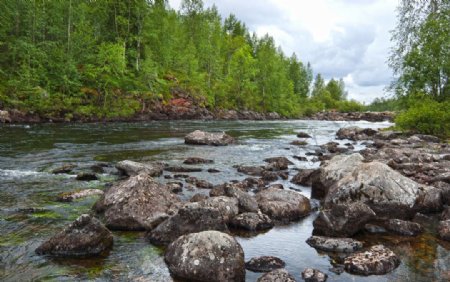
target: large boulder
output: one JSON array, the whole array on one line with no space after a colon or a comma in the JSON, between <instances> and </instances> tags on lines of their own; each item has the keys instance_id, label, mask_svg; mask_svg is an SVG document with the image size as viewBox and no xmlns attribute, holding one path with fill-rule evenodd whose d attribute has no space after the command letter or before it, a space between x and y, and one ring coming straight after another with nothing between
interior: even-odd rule
<instances>
[{"instance_id":1,"label":"large boulder","mask_svg":"<svg viewBox=\"0 0 450 282\"><path fill-rule=\"evenodd\" d=\"M386 218L390 218L394 215L398 218L408 218L413 216L417 210L416 203L421 191L421 185L395 171L388 166L379 162L374 161L369 163L359 163L353 170L331 186L325 199L324 208L330 208L335 205L341 204L346 205L356 202L363 203L367 205L376 213L377 217Z\"/></svg>"},{"instance_id":2,"label":"large boulder","mask_svg":"<svg viewBox=\"0 0 450 282\"><path fill-rule=\"evenodd\" d=\"M203 145L224 146L234 143L235 139L229 135L223 132L219 133L213 133L197 130L193 132L192 132L185 136L185 142L186 144L197 145Z\"/></svg>"},{"instance_id":3,"label":"large boulder","mask_svg":"<svg viewBox=\"0 0 450 282\"><path fill-rule=\"evenodd\" d=\"M239 212L241 213L248 212L258 212L259 208L258 203L254 197L246 192L243 191L239 188L234 185L225 185L224 188L224 192L226 196L236 198L238 201Z\"/></svg>"},{"instance_id":4,"label":"large boulder","mask_svg":"<svg viewBox=\"0 0 450 282\"><path fill-rule=\"evenodd\" d=\"M181 203L180 199L163 185L156 182L147 174L139 174L139 175L131 177L124 181L119 182L107 190L103 196L98 200L94 207L97 212L104 213L105 222L108 228L118 230L151 230L171 215L175 214Z\"/></svg>"},{"instance_id":5,"label":"large boulder","mask_svg":"<svg viewBox=\"0 0 450 282\"><path fill-rule=\"evenodd\" d=\"M246 269L255 272L269 272L276 269L284 268L285 266L285 262L279 258L278 257L270 256L264 256L260 257L255 257L246 262L245 265Z\"/></svg>"},{"instance_id":6,"label":"large boulder","mask_svg":"<svg viewBox=\"0 0 450 282\"><path fill-rule=\"evenodd\" d=\"M239 213L238 199L234 198L225 196L219 196L217 197L212 197L200 202L201 205L205 207L209 207L217 209L220 212L224 219L227 223Z\"/></svg>"},{"instance_id":7,"label":"large boulder","mask_svg":"<svg viewBox=\"0 0 450 282\"><path fill-rule=\"evenodd\" d=\"M334 237L349 237L353 235L364 228L364 225L371 220L375 218L375 212L366 205L358 202L344 205L335 205L330 209L326 209L321 211L313 223L314 229L313 231L315 235L320 235Z\"/></svg>"},{"instance_id":8,"label":"large boulder","mask_svg":"<svg viewBox=\"0 0 450 282\"><path fill-rule=\"evenodd\" d=\"M376 245L365 251L359 252L351 255L346 258L344 262L345 268L346 271L354 274L363 275L381 275L386 274L392 271L398 267L400 263L400 259L389 249L381 245Z\"/></svg>"},{"instance_id":9,"label":"large boulder","mask_svg":"<svg viewBox=\"0 0 450 282\"><path fill-rule=\"evenodd\" d=\"M259 231L264 230L271 229L274 225L271 219L267 215L260 213L246 212L248 213L243 213L236 216L229 222L229 226L236 229L242 229L248 231Z\"/></svg>"},{"instance_id":10,"label":"large boulder","mask_svg":"<svg viewBox=\"0 0 450 282\"><path fill-rule=\"evenodd\" d=\"M163 167L161 165L157 164L153 164L141 163L129 160L125 160L117 163L116 166L120 173L127 176L135 176L139 174L146 174L153 177L156 177L161 175L163 171Z\"/></svg>"},{"instance_id":11,"label":"large boulder","mask_svg":"<svg viewBox=\"0 0 450 282\"><path fill-rule=\"evenodd\" d=\"M86 214L83 214L62 231L52 237L41 245L35 250L37 254L46 255L72 257L76 257L95 256L103 254L111 248L113 244L113 237L111 232L97 219Z\"/></svg>"},{"instance_id":12,"label":"large boulder","mask_svg":"<svg viewBox=\"0 0 450 282\"><path fill-rule=\"evenodd\" d=\"M354 239L348 238L335 238L319 236L312 236L306 240L307 244L316 249L329 252L350 253L360 250L363 246L363 243Z\"/></svg>"},{"instance_id":13,"label":"large boulder","mask_svg":"<svg viewBox=\"0 0 450 282\"><path fill-rule=\"evenodd\" d=\"M295 278L285 269L283 268L281 269L277 269L267 273L258 278L257 282L296 282Z\"/></svg>"},{"instance_id":14,"label":"large boulder","mask_svg":"<svg viewBox=\"0 0 450 282\"><path fill-rule=\"evenodd\" d=\"M311 198L322 199L326 197L328 193L329 187L334 184L345 176L352 173L356 167L360 165L364 159L360 154L354 154L350 155L339 155L324 163L322 167L312 175L312 185Z\"/></svg>"},{"instance_id":15,"label":"large boulder","mask_svg":"<svg viewBox=\"0 0 450 282\"><path fill-rule=\"evenodd\" d=\"M245 271L244 252L238 242L231 236L221 232L215 231L205 231L198 233L194 233L182 236L168 246L165 256L165 260L172 275L180 280L197 281L220 282L224 281L237 282L245 280Z\"/></svg>"},{"instance_id":16,"label":"large boulder","mask_svg":"<svg viewBox=\"0 0 450 282\"><path fill-rule=\"evenodd\" d=\"M297 220L303 217L308 215L311 211L311 207L309 199L302 195L296 192L273 188L268 188L256 194L256 198L258 202L259 207L263 213L268 215L271 219L283 222L287 222Z\"/></svg>"},{"instance_id":17,"label":"large boulder","mask_svg":"<svg viewBox=\"0 0 450 282\"><path fill-rule=\"evenodd\" d=\"M342 128L337 131L336 135L338 139L347 139L355 141L360 140L366 140L375 135L378 131L370 128L362 128L355 126L351 126L353 127L348 127Z\"/></svg>"},{"instance_id":18,"label":"large boulder","mask_svg":"<svg viewBox=\"0 0 450 282\"><path fill-rule=\"evenodd\" d=\"M198 203L190 203L181 208L176 215L170 217L148 233L147 237L152 244L159 245L168 245L179 237L186 234L210 230L228 231L224 218L220 211L218 209L211 207L205 207Z\"/></svg>"}]
</instances>

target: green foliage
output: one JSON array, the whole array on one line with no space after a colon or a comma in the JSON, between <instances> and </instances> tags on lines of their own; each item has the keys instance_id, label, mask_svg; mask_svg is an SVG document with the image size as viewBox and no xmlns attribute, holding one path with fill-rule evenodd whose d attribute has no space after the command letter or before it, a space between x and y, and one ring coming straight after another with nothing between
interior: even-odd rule
<instances>
[{"instance_id":1,"label":"green foliage","mask_svg":"<svg viewBox=\"0 0 450 282\"><path fill-rule=\"evenodd\" d=\"M399 114L395 120L397 126L402 129L418 133L429 134L450 138L450 101L442 102L438 102L429 98L423 98L420 100L416 100L409 109Z\"/></svg>"},{"instance_id":2,"label":"green foliage","mask_svg":"<svg viewBox=\"0 0 450 282\"><path fill-rule=\"evenodd\" d=\"M139 112L148 111L152 103L164 103L171 99L174 89L187 93L203 106L214 108L276 112L284 116L296 117L300 115L326 109L358 109L354 102L346 102L343 80L330 80L327 85L318 74L312 93L312 99L308 97L313 76L311 66L300 61L295 54L288 58L269 35L260 38L254 34L250 35L246 26L232 14L223 21L215 5L206 9L201 0L183 0L179 12L170 8L167 0L99 1L78 0L60 1L0 1L0 108L17 109L49 118L111 118L132 116Z\"/></svg>"}]
</instances>

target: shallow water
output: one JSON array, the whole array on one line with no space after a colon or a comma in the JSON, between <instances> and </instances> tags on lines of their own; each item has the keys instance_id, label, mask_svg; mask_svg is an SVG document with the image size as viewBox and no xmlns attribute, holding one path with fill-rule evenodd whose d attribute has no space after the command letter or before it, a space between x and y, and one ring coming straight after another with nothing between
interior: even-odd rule
<instances>
[{"instance_id":1,"label":"shallow water","mask_svg":"<svg viewBox=\"0 0 450 282\"><path fill-rule=\"evenodd\" d=\"M163 250L152 246L145 241L143 232L114 232L115 246L106 258L96 259L71 260L65 259L52 259L35 255L34 250L39 244L83 213L89 212L96 198L90 198L70 203L59 203L54 200L59 193L82 188L103 188L116 179L107 171L100 175L100 181L84 182L76 181L74 175L65 174L55 175L50 173L52 169L66 163L78 164L78 171L89 171L91 165L101 162L113 163L125 159L140 161L157 161L179 166L185 158L194 156L214 159L214 164L201 165L203 172L189 174L218 184L235 179L245 179L245 175L240 174L231 166L240 164L251 165L262 165L264 157L287 156L300 168L318 167L318 163L297 161L291 157L295 155L303 156L308 151L313 151L316 146L333 140L335 132L342 126L357 125L363 127L388 127L387 123L307 121L175 121L169 122L49 125L1 125L0 130L0 281L56 280L61 281L85 280L104 281L114 280L125 281L171 281L170 276L162 258ZM286 261L288 270L300 281L303 269L307 267L317 268L327 273L330 281L449 281L450 246L439 241L429 232L414 239L361 235L360 239L368 246L381 242L392 248L402 258L402 263L398 269L386 276L359 277L344 273L339 276L328 270L338 258L316 251L304 242L312 234L312 222L318 214L314 213L300 221L287 226L277 227L266 233L251 237L236 237L243 247L246 258L263 255L275 255ZM196 129L215 131L226 131L239 139L238 144L225 147L196 147L183 144L183 135ZM290 142L297 139L295 135L299 131L305 131L314 136L306 147L291 146ZM309 197L311 190L307 187L298 187L288 182L279 181L287 189L291 187L300 188L303 194ZM247 281L255 281L261 274L247 272ZM184 199L197 192L208 193L208 189L184 193ZM207 167L219 169L221 173L211 174L206 172ZM355 144L356 150L364 148L359 144ZM161 177L160 182L168 181ZM290 171L291 177L296 171Z\"/></svg>"}]
</instances>

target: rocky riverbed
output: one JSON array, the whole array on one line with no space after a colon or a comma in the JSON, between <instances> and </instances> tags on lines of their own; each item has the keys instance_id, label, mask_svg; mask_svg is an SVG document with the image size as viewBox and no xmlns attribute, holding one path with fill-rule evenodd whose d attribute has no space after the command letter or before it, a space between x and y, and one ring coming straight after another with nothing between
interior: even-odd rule
<instances>
[{"instance_id":1,"label":"rocky riverbed","mask_svg":"<svg viewBox=\"0 0 450 282\"><path fill-rule=\"evenodd\" d=\"M124 135L110 133L111 127L98 130L83 140L76 136L92 127L80 126L75 137L68 134L74 128L26 127L1 128L6 134L21 133L46 136L51 145L36 141L28 146L0 140L4 153L0 160L6 169L1 169L1 226L6 232L2 237L2 277L7 280L25 278L24 273L35 273L34 279L122 279L140 281L168 281L172 279L195 279L199 281L315 281L381 281L416 281L444 279L448 274L450 226L448 206L450 198L450 147L433 136L411 135L376 129L390 124L361 122L355 124L312 121L288 121L282 122L213 123L205 128L205 124L188 122L139 125L122 130ZM214 133L193 132L200 127ZM52 164L45 163L51 156L58 157ZM62 149L71 150L70 156L64 154ZM220 128L230 134L216 133ZM16 170L20 167L31 170Z\"/></svg>"}]
</instances>

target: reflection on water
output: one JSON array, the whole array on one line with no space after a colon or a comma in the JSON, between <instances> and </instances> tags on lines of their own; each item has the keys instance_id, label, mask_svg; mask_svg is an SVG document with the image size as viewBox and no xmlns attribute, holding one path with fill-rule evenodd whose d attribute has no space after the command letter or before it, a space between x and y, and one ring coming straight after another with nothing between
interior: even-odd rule
<instances>
[{"instance_id":1,"label":"reflection on water","mask_svg":"<svg viewBox=\"0 0 450 282\"><path fill-rule=\"evenodd\" d=\"M95 124L9 126L3 125L0 130L0 280L13 281L46 280L70 281L76 280L98 280L172 281L162 258L162 250L151 245L144 239L144 233L134 232L114 232L114 248L107 257L81 260L52 259L35 255L33 250L47 238L80 215L89 211L96 198L91 198L70 203L59 203L54 200L59 193L82 188L103 188L114 179L107 169L98 182L77 182L73 174L54 175L49 172L56 167L70 163L78 166L74 173L90 170L91 166L99 162L113 163L124 159L165 162L171 165L180 165L185 158L195 156L215 160L213 164L202 165L203 171L189 174L216 184L247 177L234 170L233 165L260 165L265 157L288 156L297 168L310 168L319 166L308 157L308 162L300 162L291 156L305 156L306 152L314 150L319 145L333 140L335 132L341 127L351 125L366 127L387 127L388 123L303 121L169 121L163 122ZM361 277L345 274L338 275L328 270L336 259L324 253L319 253L304 242L312 233L312 222L317 214L313 214L292 225L277 227L265 233L252 236L236 236L244 249L246 259L262 255L275 255L286 261L288 270L300 280L302 270L307 267L317 268L327 273L330 281L446 281L450 278L449 271L450 260L449 245L437 240L432 233L433 228L423 235L413 239L409 238L360 235L366 246L381 242L392 248L402 259L402 265L390 275L378 277ZM196 129L215 131L226 131L239 139L236 145L224 147L202 147L188 146L183 143L183 135ZM290 145L298 131L305 131L314 136L305 147ZM255 281L260 274L247 272L247 281ZM310 195L309 187L297 187L306 196ZM209 168L219 169L221 173L211 174L205 171ZM278 181L288 188L296 185L283 181ZM199 191L186 192L184 198ZM358 143L354 145L357 150L364 147ZM158 181L167 181L163 176Z\"/></svg>"}]
</instances>

